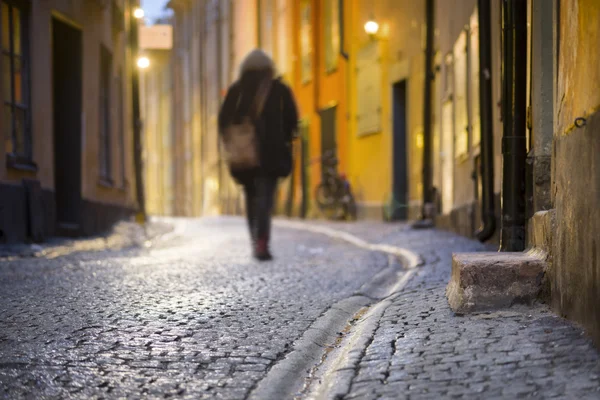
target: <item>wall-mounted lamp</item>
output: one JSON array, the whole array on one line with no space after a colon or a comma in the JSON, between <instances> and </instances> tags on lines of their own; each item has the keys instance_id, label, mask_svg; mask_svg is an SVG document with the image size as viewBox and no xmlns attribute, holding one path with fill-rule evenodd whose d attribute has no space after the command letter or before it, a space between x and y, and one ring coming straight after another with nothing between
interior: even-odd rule
<instances>
[{"instance_id":1,"label":"wall-mounted lamp","mask_svg":"<svg viewBox=\"0 0 600 400\"><path fill-rule=\"evenodd\" d=\"M372 38L376 36L379 31L379 24L375 21L372 19L365 23L364 28L366 33Z\"/></svg>"},{"instance_id":2,"label":"wall-mounted lamp","mask_svg":"<svg viewBox=\"0 0 600 400\"><path fill-rule=\"evenodd\" d=\"M144 18L145 14L144 10L143 9L138 7L134 10L133 14L136 19L140 19Z\"/></svg>"},{"instance_id":3,"label":"wall-mounted lamp","mask_svg":"<svg viewBox=\"0 0 600 400\"><path fill-rule=\"evenodd\" d=\"M138 68L143 69L147 69L150 65L150 61L148 57L142 56L137 59L137 64Z\"/></svg>"}]
</instances>

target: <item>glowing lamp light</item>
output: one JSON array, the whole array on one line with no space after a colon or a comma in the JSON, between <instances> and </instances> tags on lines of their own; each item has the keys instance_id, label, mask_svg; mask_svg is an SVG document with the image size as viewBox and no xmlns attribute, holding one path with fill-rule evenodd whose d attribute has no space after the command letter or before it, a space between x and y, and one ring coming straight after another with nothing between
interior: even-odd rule
<instances>
[{"instance_id":1,"label":"glowing lamp light","mask_svg":"<svg viewBox=\"0 0 600 400\"><path fill-rule=\"evenodd\" d=\"M144 18L145 14L144 10L141 8L136 8L133 13L133 14L136 19L140 19Z\"/></svg>"},{"instance_id":2,"label":"glowing lamp light","mask_svg":"<svg viewBox=\"0 0 600 400\"><path fill-rule=\"evenodd\" d=\"M364 26L365 32L371 36L373 36L377 34L379 30L379 24L376 22L372 20L369 20Z\"/></svg>"},{"instance_id":3,"label":"glowing lamp light","mask_svg":"<svg viewBox=\"0 0 600 400\"><path fill-rule=\"evenodd\" d=\"M143 69L147 69L150 65L150 60L146 57L140 57L139 59L138 57L137 64L138 68Z\"/></svg>"}]
</instances>

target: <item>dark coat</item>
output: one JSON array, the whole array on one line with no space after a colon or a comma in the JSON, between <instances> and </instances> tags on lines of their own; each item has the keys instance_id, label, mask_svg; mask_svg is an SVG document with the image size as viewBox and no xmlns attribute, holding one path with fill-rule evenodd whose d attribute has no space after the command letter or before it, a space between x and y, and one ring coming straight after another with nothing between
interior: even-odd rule
<instances>
[{"instance_id":1,"label":"dark coat","mask_svg":"<svg viewBox=\"0 0 600 400\"><path fill-rule=\"evenodd\" d=\"M232 176L241 184L259 174L274 177L284 177L290 174L292 167L292 155L291 142L298 125L298 113L295 101L290 88L279 79L274 79L262 112L256 123L259 140L259 147L261 166L259 170L249 171L232 171ZM248 71L229 88L219 114L219 128L220 134L229 124L239 123L244 116L248 116L260 83L265 77L264 71Z\"/></svg>"}]
</instances>

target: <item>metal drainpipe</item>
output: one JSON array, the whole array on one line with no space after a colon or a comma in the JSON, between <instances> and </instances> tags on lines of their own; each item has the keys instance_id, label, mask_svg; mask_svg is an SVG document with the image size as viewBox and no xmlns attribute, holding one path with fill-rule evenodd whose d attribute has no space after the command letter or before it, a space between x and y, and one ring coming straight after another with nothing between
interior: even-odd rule
<instances>
[{"instance_id":1,"label":"metal drainpipe","mask_svg":"<svg viewBox=\"0 0 600 400\"><path fill-rule=\"evenodd\" d=\"M139 71L136 65L135 57L137 56L139 51L138 36L138 21L133 14L133 9L136 5L136 1L130 1L130 33L129 37L131 53L134 58L132 61L132 120L133 126L134 168L136 184L136 198L138 205L138 212L136 216L137 221L141 223L145 223L147 219L145 204L145 198L143 178L142 143L141 137L142 123L140 115Z\"/></svg>"},{"instance_id":2,"label":"metal drainpipe","mask_svg":"<svg viewBox=\"0 0 600 400\"><path fill-rule=\"evenodd\" d=\"M422 218L426 219L430 217L429 213L426 209L426 205L432 202L432 103L432 81L435 77L432 66L433 62L434 44L434 0L426 0L426 42L424 92L423 136L424 141L423 160L422 178L423 184L423 203Z\"/></svg>"},{"instance_id":3,"label":"metal drainpipe","mask_svg":"<svg viewBox=\"0 0 600 400\"><path fill-rule=\"evenodd\" d=\"M491 13L490 0L478 0L479 38L479 61L480 65L479 78L480 109L481 153L482 199L482 227L474 234L482 242L489 240L495 232L496 228L494 189L494 158L493 145L494 137L493 122L492 89L491 34Z\"/></svg>"},{"instance_id":4,"label":"metal drainpipe","mask_svg":"<svg viewBox=\"0 0 600 400\"><path fill-rule=\"evenodd\" d=\"M502 149L503 155L502 227L500 251L523 251L525 246L525 182L526 160L526 83L527 61L527 2L520 0L503 0L503 24L504 44L503 65L503 85L504 89L503 110L504 119Z\"/></svg>"}]
</instances>

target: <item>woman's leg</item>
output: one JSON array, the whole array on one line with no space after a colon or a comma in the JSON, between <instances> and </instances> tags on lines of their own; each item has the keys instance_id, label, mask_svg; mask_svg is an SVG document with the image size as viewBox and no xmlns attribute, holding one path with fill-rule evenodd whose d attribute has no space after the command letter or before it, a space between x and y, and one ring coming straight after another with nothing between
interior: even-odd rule
<instances>
[{"instance_id":1,"label":"woman's leg","mask_svg":"<svg viewBox=\"0 0 600 400\"><path fill-rule=\"evenodd\" d=\"M265 185L266 185L265 189L266 195L266 209L265 236L267 239L267 243L270 240L271 224L275 198L274 199L277 182L277 178L267 178Z\"/></svg>"},{"instance_id":2,"label":"woman's leg","mask_svg":"<svg viewBox=\"0 0 600 400\"><path fill-rule=\"evenodd\" d=\"M256 229L257 226L256 221L256 187L253 180L250 180L243 185L245 198L246 210L247 222L253 249L255 245L257 232Z\"/></svg>"},{"instance_id":3,"label":"woman's leg","mask_svg":"<svg viewBox=\"0 0 600 400\"><path fill-rule=\"evenodd\" d=\"M266 259L270 259L271 257L268 246L270 238L271 220L273 208L275 187L276 187L276 179L269 177L258 177L256 180L256 189L257 203L256 207L257 239L257 252Z\"/></svg>"}]
</instances>

